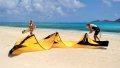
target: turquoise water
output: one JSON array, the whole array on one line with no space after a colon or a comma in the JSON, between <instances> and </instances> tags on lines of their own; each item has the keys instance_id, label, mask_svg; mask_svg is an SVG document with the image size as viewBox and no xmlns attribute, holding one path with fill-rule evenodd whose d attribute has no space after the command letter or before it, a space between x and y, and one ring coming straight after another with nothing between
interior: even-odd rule
<instances>
[{"instance_id":1,"label":"turquoise water","mask_svg":"<svg viewBox=\"0 0 120 68\"><path fill-rule=\"evenodd\" d=\"M62 23L64 22L60 23L59 22L55 23L52 22L50 23L46 22L48 23L44 22L46 23L35 22L36 27L39 28L55 29L72 30L85 31L87 31L90 29L86 28L86 23L82 22L77 22L75 23L76 22L68 23ZM120 33L120 22L94 22L92 23L98 25L101 29L101 31L106 32L111 32ZM17 27L28 27L29 25L29 23L21 22L2 22L1 21L0 26L4 26Z\"/></svg>"}]
</instances>

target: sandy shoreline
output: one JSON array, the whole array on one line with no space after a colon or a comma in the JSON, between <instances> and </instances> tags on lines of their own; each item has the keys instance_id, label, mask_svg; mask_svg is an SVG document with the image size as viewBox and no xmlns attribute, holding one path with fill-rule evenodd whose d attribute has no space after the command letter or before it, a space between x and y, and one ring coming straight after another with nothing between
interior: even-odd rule
<instances>
[{"instance_id":1,"label":"sandy shoreline","mask_svg":"<svg viewBox=\"0 0 120 68\"><path fill-rule=\"evenodd\" d=\"M120 68L120 55L119 50L120 52L120 44L119 46L120 39L120 35L108 34L104 34L103 32L101 40L109 40L110 42L108 47L106 50L96 49L86 49L80 48L76 49L72 48L56 48L49 50L44 51L40 51L34 52L24 53L18 56L12 58L8 57L8 53L10 49L14 46L15 42L19 40L19 39L28 35L28 33L23 35L22 35L21 31L26 28L20 28L8 27L4 27L0 26L0 55L0 61L1 59L0 66L2 68L105 68L109 67L110 68ZM71 40L78 41L85 32L78 31L66 30L61 30L53 29L55 30L49 29L36 29L34 32L34 33L38 39L41 39L55 32L59 32L62 39L65 40ZM91 34L90 36L91 38L93 34Z\"/></svg>"}]
</instances>

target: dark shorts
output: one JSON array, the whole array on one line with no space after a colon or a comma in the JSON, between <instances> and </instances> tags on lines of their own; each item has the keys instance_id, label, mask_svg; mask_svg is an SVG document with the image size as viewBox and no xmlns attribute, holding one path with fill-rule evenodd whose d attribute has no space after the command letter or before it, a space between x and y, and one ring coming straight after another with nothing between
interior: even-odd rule
<instances>
[{"instance_id":1,"label":"dark shorts","mask_svg":"<svg viewBox=\"0 0 120 68\"><path fill-rule=\"evenodd\" d=\"M100 31L99 27L97 30L96 28L94 35L98 35Z\"/></svg>"}]
</instances>

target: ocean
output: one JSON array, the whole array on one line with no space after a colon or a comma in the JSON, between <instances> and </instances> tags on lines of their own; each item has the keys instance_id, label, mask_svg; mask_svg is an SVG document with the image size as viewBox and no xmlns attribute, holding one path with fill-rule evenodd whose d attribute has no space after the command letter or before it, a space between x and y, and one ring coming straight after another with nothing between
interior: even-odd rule
<instances>
[{"instance_id":1,"label":"ocean","mask_svg":"<svg viewBox=\"0 0 120 68\"><path fill-rule=\"evenodd\" d=\"M45 22L43 23L39 22L35 22L36 27L40 29L46 28L47 29L57 29L66 30L70 30L85 31L89 31L88 27L87 29L86 27L86 23L84 22L73 22L69 23L61 22ZM120 22L92 22L92 24L95 24L100 27L101 31L104 32L109 32L120 33ZM29 27L29 23L27 22L0 22L0 26L4 26L15 27L20 27L24 28Z\"/></svg>"}]
</instances>

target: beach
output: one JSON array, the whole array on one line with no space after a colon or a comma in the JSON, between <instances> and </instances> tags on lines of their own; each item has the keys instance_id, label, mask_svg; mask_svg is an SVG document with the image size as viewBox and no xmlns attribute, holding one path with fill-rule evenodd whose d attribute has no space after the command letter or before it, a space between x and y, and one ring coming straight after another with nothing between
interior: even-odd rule
<instances>
[{"instance_id":1,"label":"beach","mask_svg":"<svg viewBox=\"0 0 120 68\"><path fill-rule=\"evenodd\" d=\"M20 55L13 57L8 57L9 50L14 46L15 42L17 42L19 39L24 37L28 35L30 33L22 34L22 30L26 29L27 28L10 27L0 26L0 62L0 68L120 68L120 43L120 34L108 33L102 33L101 41L102 40L108 40L109 42L109 47L108 45L107 49L96 49L78 48L53 48L49 50L42 51L30 52L24 53ZM61 36L62 40L66 41L79 41L80 39L87 31L83 31L67 30L49 29L36 29L34 32L35 35L39 40L44 38L49 35L55 32L59 32L60 36ZM90 36L92 39L93 34L91 34Z\"/></svg>"}]
</instances>

